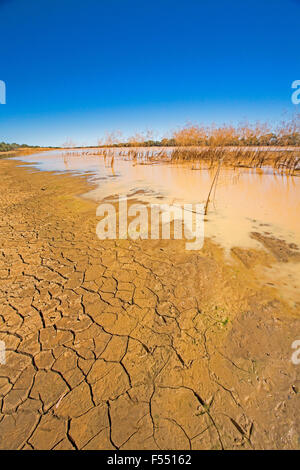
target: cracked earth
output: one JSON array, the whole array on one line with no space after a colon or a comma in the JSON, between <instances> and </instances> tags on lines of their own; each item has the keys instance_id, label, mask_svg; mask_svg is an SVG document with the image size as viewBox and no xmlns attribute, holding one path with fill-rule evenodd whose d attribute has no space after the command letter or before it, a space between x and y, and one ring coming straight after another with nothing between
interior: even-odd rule
<instances>
[{"instance_id":1,"label":"cracked earth","mask_svg":"<svg viewBox=\"0 0 300 470\"><path fill-rule=\"evenodd\" d=\"M100 241L96 235L95 204L79 197L90 188L83 178L28 171L14 162L2 160L0 167L1 178L0 273L0 339L6 344L6 364L0 364L0 449L299 449L299 367L291 363L291 345L299 331L299 303L289 305L269 287L258 282L253 265L288 261L289 251L285 260L276 259L275 241L262 239L262 250L233 249L231 263L225 259L222 249L207 239L200 252L185 251L185 241Z\"/></svg>"}]
</instances>

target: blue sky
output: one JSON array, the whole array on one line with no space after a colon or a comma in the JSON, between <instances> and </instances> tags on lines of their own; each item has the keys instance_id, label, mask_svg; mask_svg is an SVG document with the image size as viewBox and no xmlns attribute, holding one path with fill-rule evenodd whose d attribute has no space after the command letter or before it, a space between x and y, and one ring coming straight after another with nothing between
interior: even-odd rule
<instances>
[{"instance_id":1,"label":"blue sky","mask_svg":"<svg viewBox=\"0 0 300 470\"><path fill-rule=\"evenodd\" d=\"M187 122L212 123L236 123L242 120L279 120L285 115L300 110L291 101L291 83L300 77L300 0L246 0L242 1L160 0L0 0L0 36L1 46L0 79L7 83L7 105L0 105L0 141L45 145L60 145L69 138L78 145L93 144L106 132L119 129L127 136L146 129L153 129L158 137Z\"/></svg>"}]
</instances>

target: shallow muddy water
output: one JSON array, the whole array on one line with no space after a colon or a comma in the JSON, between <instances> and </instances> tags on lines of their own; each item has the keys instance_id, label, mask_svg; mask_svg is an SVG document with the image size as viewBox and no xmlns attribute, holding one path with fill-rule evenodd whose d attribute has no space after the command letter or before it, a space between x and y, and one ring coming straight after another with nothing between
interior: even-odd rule
<instances>
[{"instance_id":1,"label":"shallow muddy water","mask_svg":"<svg viewBox=\"0 0 300 470\"><path fill-rule=\"evenodd\" d=\"M212 193L205 223L205 236L212 238L227 250L234 246L253 247L262 247L259 243L249 236L251 232L270 233L276 237L285 239L289 243L300 244L300 187L298 177L279 174L270 169L253 169L243 168L235 169L223 168L220 172L216 188ZM40 170L84 175L97 186L84 196L99 202L105 198L123 196L153 203L205 203L216 169L198 169L194 163L185 164L161 163L146 164L115 158L112 168L110 160L94 154L89 150L90 156L77 151L53 151L16 158Z\"/></svg>"}]
</instances>

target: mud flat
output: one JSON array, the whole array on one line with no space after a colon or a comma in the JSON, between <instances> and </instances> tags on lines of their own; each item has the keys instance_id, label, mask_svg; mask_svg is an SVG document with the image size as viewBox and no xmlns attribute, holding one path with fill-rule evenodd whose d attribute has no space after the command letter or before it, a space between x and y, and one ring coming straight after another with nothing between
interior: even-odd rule
<instances>
[{"instance_id":1,"label":"mud flat","mask_svg":"<svg viewBox=\"0 0 300 470\"><path fill-rule=\"evenodd\" d=\"M248 246L223 246L207 235L202 251L186 251L184 240L99 240L96 235L96 200L101 200L96 183L87 181L85 177L36 171L15 161L2 160L0 167L1 182L0 199L1 224L0 229L0 339L6 345L6 363L0 365L0 449L295 449L300 447L299 391L300 387L300 366L292 362L292 344L300 335L298 290L285 296L286 282L271 282L273 270L290 275L289 265L297 272L299 259L297 242L288 240L284 242L274 233L257 234L255 229L249 238L256 244ZM94 201L80 195L98 193Z\"/></svg>"}]
</instances>

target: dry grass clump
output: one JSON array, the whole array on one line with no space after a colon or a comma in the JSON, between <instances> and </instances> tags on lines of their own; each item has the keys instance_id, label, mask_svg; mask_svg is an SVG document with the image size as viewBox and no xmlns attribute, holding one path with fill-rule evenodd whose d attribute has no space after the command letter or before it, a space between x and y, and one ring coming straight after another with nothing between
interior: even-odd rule
<instances>
[{"instance_id":1,"label":"dry grass clump","mask_svg":"<svg viewBox=\"0 0 300 470\"><path fill-rule=\"evenodd\" d=\"M211 168L222 161L225 166L239 167L260 168L269 166L277 169L294 173L300 170L300 151L287 149L273 150L255 148L255 149L239 147L235 148L231 147L198 147L184 148L178 147L173 150L171 154L171 160L179 162L194 161L207 162Z\"/></svg>"},{"instance_id":2,"label":"dry grass clump","mask_svg":"<svg viewBox=\"0 0 300 470\"><path fill-rule=\"evenodd\" d=\"M172 133L175 147L171 154L171 160L178 161L200 161L209 162L210 166L213 166L222 160L225 165L242 166L254 168L266 166L270 166L293 173L299 170L300 142L300 116L297 115L289 121L283 122L275 128L266 123L257 123L253 125L244 123L236 127L225 125L218 127L214 125L207 127L196 125L189 125Z\"/></svg>"},{"instance_id":3,"label":"dry grass clump","mask_svg":"<svg viewBox=\"0 0 300 470\"><path fill-rule=\"evenodd\" d=\"M266 146L300 146L300 115L297 114L287 121L283 121L276 126L272 126L268 123L263 123L257 122L254 124L249 124L248 122L242 123L235 127L231 125L224 125L217 127L214 123L210 126L188 125L174 132L171 139L175 146L179 147L184 146L207 146L212 147L235 146L245 146L249 147Z\"/></svg>"}]
</instances>

